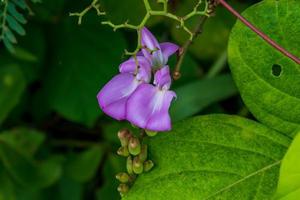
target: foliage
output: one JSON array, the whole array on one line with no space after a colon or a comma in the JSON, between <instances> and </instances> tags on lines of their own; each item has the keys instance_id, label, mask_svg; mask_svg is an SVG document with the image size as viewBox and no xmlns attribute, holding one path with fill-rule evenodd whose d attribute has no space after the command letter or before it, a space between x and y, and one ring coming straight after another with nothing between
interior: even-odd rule
<instances>
[{"instance_id":1,"label":"foliage","mask_svg":"<svg viewBox=\"0 0 300 200\"><path fill-rule=\"evenodd\" d=\"M121 199L117 190L118 184L115 175L126 170L126 162L115 155L119 145L117 133L121 128L128 128L137 136L140 131L127 122L116 122L101 113L96 98L97 91L118 71L118 64L127 59L126 55L137 53L140 47L135 32L139 35L139 28L145 25L162 41L176 41L184 47L178 58L172 57L170 63L170 70L181 73L181 78L174 81L171 87L177 94L177 98L171 108L173 131L144 139L149 148L149 158L156 164L150 172L138 176L124 199L193 199L252 199L261 200L272 199L297 200L299 191L299 140L300 92L299 65L273 48L241 22L234 23L234 17L219 4L216 10L208 7L207 1L189 0L159 1L149 0L149 6L145 7L144 1L136 0L42 0L0 0L0 109L0 200L42 200ZM239 11L246 9L242 15L287 50L299 57L300 20L298 0L264 0L258 3L253 0L238 1L230 0L230 4ZM193 31L203 17L207 20L200 26L199 34ZM135 49L131 52L123 53L123 49Z\"/></svg>"},{"instance_id":2,"label":"foliage","mask_svg":"<svg viewBox=\"0 0 300 200\"><path fill-rule=\"evenodd\" d=\"M296 199L299 197L300 191L300 160L299 162L300 146L299 144L300 140L300 135L298 130L295 134L296 136L288 151L283 160L282 163L280 171L280 176L278 185L278 189L276 194L275 199L286 200L291 200Z\"/></svg>"},{"instance_id":3,"label":"foliage","mask_svg":"<svg viewBox=\"0 0 300 200\"><path fill-rule=\"evenodd\" d=\"M269 199L272 195L276 188L276 181L278 174L280 161L284 154L289 144L290 140L279 133L272 130L257 123L237 117L225 115L209 115L205 116L192 118L176 124L173 130L169 133L161 134L150 141L151 151L151 156L157 163L156 168L149 173L140 176L133 187L124 199L162 199L167 196L171 199L177 200L178 199L248 199L252 198L261 199Z\"/></svg>"},{"instance_id":4,"label":"foliage","mask_svg":"<svg viewBox=\"0 0 300 200\"><path fill-rule=\"evenodd\" d=\"M300 124L300 92L299 65L272 48L246 27L238 22L232 31L228 48L229 57L229 61L233 75L243 99L250 111L261 121L267 125L288 135L293 136L293 132ZM257 4L245 11L244 15L266 33L296 55L300 54L299 48L300 42L300 27L296 25L300 23L299 3L294 0L266 1Z\"/></svg>"}]
</instances>

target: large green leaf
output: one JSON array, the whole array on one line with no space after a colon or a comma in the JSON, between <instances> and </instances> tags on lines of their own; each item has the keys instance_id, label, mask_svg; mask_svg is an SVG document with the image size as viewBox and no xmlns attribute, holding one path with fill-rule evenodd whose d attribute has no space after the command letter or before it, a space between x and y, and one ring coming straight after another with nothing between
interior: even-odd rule
<instances>
[{"instance_id":1,"label":"large green leaf","mask_svg":"<svg viewBox=\"0 0 300 200\"><path fill-rule=\"evenodd\" d=\"M193 115L200 111L211 104L227 98L237 93L237 90L231 76L227 74L228 75L221 75L213 78L195 81L195 82L185 85L176 89L177 98L171 108L171 115L173 121L177 121ZM198 90L200 92L194 92Z\"/></svg>"},{"instance_id":2,"label":"large green leaf","mask_svg":"<svg viewBox=\"0 0 300 200\"><path fill-rule=\"evenodd\" d=\"M151 158L155 163L155 168L150 172L139 176L137 180L125 198L126 200L153 199L159 200L168 197L168 199L177 200L187 199L192 200L220 199L224 200L247 199L265 200L270 198L275 190L279 171L280 161L284 155L290 141L287 137L266 127L255 122L238 117L226 115L210 115L208 116L197 117L175 124L172 132L160 134L150 141L150 154Z\"/></svg>"},{"instance_id":3,"label":"large green leaf","mask_svg":"<svg viewBox=\"0 0 300 200\"><path fill-rule=\"evenodd\" d=\"M25 88L25 79L23 75L18 66L14 65L9 65L7 66L1 66L0 69L0 108L1 106L0 113L0 124L6 117L9 112L16 106L19 101L22 94Z\"/></svg>"},{"instance_id":4,"label":"large green leaf","mask_svg":"<svg viewBox=\"0 0 300 200\"><path fill-rule=\"evenodd\" d=\"M245 104L258 120L273 128L292 136L293 131L300 126L300 66L273 48L248 28L239 21L234 27L231 34L228 50L229 50L229 62L233 75ZM251 7L244 12L243 15L269 36L298 57L300 56L300 11L300 5L298 0L265 0Z\"/></svg>"},{"instance_id":5,"label":"large green leaf","mask_svg":"<svg viewBox=\"0 0 300 200\"><path fill-rule=\"evenodd\" d=\"M78 26L75 20L66 20L61 27L57 28L58 32L54 42L55 50L55 57L49 72L45 81L44 93L47 95L50 106L65 117L70 120L90 125L94 124L93 123L100 114L100 110L96 98L98 92L104 84L118 72L118 67L121 61L122 53L125 47L124 40L120 33L114 33L109 29L101 29L99 25L95 24L83 26Z\"/></svg>"},{"instance_id":6,"label":"large green leaf","mask_svg":"<svg viewBox=\"0 0 300 200\"><path fill-rule=\"evenodd\" d=\"M278 188L275 199L286 200L295 200L299 199L300 193L300 158L299 160L300 152L300 131L296 132L298 133L288 150L288 151L283 160L282 163L280 171L280 175Z\"/></svg>"}]
</instances>

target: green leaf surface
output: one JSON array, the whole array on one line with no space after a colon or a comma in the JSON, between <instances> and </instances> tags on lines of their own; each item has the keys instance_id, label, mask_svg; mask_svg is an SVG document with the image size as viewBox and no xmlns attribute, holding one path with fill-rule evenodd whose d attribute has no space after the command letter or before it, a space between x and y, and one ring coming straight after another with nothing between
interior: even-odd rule
<instances>
[{"instance_id":1,"label":"green leaf surface","mask_svg":"<svg viewBox=\"0 0 300 200\"><path fill-rule=\"evenodd\" d=\"M248 108L258 120L271 127L292 136L294 131L300 126L300 66L273 48L248 28L240 22L237 22L232 31L228 48L229 54L229 63L236 83L243 99ZM246 18L274 40L296 56L300 57L300 11L300 5L298 0L266 0L252 6L243 13Z\"/></svg>"},{"instance_id":2,"label":"green leaf surface","mask_svg":"<svg viewBox=\"0 0 300 200\"><path fill-rule=\"evenodd\" d=\"M192 200L223 199L221 200L249 199L264 200L269 199L275 191L279 171L280 161L285 153L290 141L287 137L281 134L255 122L240 117L225 115L208 115L210 116L195 117L173 125L173 131L166 133L162 133L150 140L149 148L151 160L155 161L155 168L148 173L142 174L137 180L124 199L129 200L167 199L178 200L187 199Z\"/></svg>"},{"instance_id":3,"label":"green leaf surface","mask_svg":"<svg viewBox=\"0 0 300 200\"><path fill-rule=\"evenodd\" d=\"M100 146L95 146L78 154L71 154L67 160L67 162L65 168L66 173L69 177L78 182L86 182L90 180L96 173L98 169L101 160L103 156L103 148Z\"/></svg>"},{"instance_id":4,"label":"green leaf surface","mask_svg":"<svg viewBox=\"0 0 300 200\"><path fill-rule=\"evenodd\" d=\"M122 53L125 47L125 41L120 33L114 33L109 29L101 29L97 24L78 26L74 20L68 20L63 25L63 27L59 28L55 40L55 58L45 81L45 94L47 94L49 103L52 108L68 119L77 122L83 123L87 125L92 125L101 113L97 102L96 95L106 82L114 76L118 71L118 67L121 61Z\"/></svg>"},{"instance_id":5,"label":"green leaf surface","mask_svg":"<svg viewBox=\"0 0 300 200\"><path fill-rule=\"evenodd\" d=\"M237 90L231 76L228 74L224 75L221 75L213 78L200 80L187 84L176 89L177 98L171 107L171 116L173 121L177 121L193 115L202 110L208 106L219 101L227 98L236 94Z\"/></svg>"},{"instance_id":6,"label":"green leaf surface","mask_svg":"<svg viewBox=\"0 0 300 200\"><path fill-rule=\"evenodd\" d=\"M6 66L1 66L0 69L0 108L1 106L0 113L0 124L5 119L8 114L18 103L23 92L25 88L25 78L24 78L22 73L18 66L14 65L8 65Z\"/></svg>"},{"instance_id":7,"label":"green leaf surface","mask_svg":"<svg viewBox=\"0 0 300 200\"><path fill-rule=\"evenodd\" d=\"M275 199L286 200L295 200L299 199L300 193L300 139L300 131L297 131L297 135L288 150L282 162L280 170L280 175L278 187Z\"/></svg>"}]
</instances>

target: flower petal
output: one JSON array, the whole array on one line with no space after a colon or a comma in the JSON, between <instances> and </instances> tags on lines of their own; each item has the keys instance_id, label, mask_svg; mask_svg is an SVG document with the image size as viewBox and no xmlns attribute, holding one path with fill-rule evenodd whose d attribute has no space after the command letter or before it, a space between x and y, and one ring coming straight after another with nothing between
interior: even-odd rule
<instances>
[{"instance_id":1,"label":"flower petal","mask_svg":"<svg viewBox=\"0 0 300 200\"><path fill-rule=\"evenodd\" d=\"M171 102L174 97L175 93L170 91L162 90L149 84L141 84L135 91L128 100L127 105L127 117L126 115L127 120L138 127L153 131L166 131L171 129L171 122L170 117L168 112Z\"/></svg>"},{"instance_id":2,"label":"flower petal","mask_svg":"<svg viewBox=\"0 0 300 200\"><path fill-rule=\"evenodd\" d=\"M120 74L121 73L130 73L135 74L137 75L137 79L145 82L149 82L151 78L151 67L149 62L145 57L141 56L137 56L135 61L135 59L133 57L122 63L119 67ZM138 71L137 69L136 60L138 64Z\"/></svg>"},{"instance_id":3,"label":"flower petal","mask_svg":"<svg viewBox=\"0 0 300 200\"><path fill-rule=\"evenodd\" d=\"M150 61L152 65L159 66L163 65L163 59L164 59L161 51L160 46L158 42L151 32L146 28L144 27L141 31L141 41L142 47L143 45L142 51L145 57ZM153 51L151 54L148 50Z\"/></svg>"},{"instance_id":4,"label":"flower petal","mask_svg":"<svg viewBox=\"0 0 300 200\"><path fill-rule=\"evenodd\" d=\"M168 58L172 55L177 51L178 51L179 47L179 46L173 43L167 42L163 42L165 43L160 43L160 47L164 58L164 63L167 64L168 60Z\"/></svg>"},{"instance_id":5,"label":"flower petal","mask_svg":"<svg viewBox=\"0 0 300 200\"><path fill-rule=\"evenodd\" d=\"M128 73L124 73L116 76L105 85L98 94L97 97L99 105L103 111L103 112L112 117L118 120L122 120L125 119L126 115L126 105L128 97L133 93L140 83L141 82L137 81L133 75Z\"/></svg>"},{"instance_id":6,"label":"flower petal","mask_svg":"<svg viewBox=\"0 0 300 200\"><path fill-rule=\"evenodd\" d=\"M154 84L161 88L166 89L164 90L168 90L170 88L171 82L171 78L170 73L169 66L165 66L159 70L155 73L154 80Z\"/></svg>"}]
</instances>

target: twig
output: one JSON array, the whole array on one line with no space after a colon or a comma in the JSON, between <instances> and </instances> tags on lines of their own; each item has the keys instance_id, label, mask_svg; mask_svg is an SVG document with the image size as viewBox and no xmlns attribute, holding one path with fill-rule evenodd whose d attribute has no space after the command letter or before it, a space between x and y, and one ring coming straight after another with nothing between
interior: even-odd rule
<instances>
[{"instance_id":1,"label":"twig","mask_svg":"<svg viewBox=\"0 0 300 200\"><path fill-rule=\"evenodd\" d=\"M70 12L69 16L77 16L78 18L78 24L81 25L82 21L82 19L87 13L88 12L92 9L95 9L96 11L98 16L107 14L104 12L100 11L100 5L98 1L99 0L93 0L93 2L81 12L71 13Z\"/></svg>"},{"instance_id":2,"label":"twig","mask_svg":"<svg viewBox=\"0 0 300 200\"><path fill-rule=\"evenodd\" d=\"M178 57L178 61L177 61L173 74L173 78L174 80L178 80L179 79L181 75L180 73L180 69L182 65L183 61L189 46L192 44L192 40L187 40L181 49L180 49ZM195 29L193 33L195 38L202 30L203 26L204 25L206 20L207 20L208 16L204 15L205 16L201 16L198 23L197 24Z\"/></svg>"},{"instance_id":3,"label":"twig","mask_svg":"<svg viewBox=\"0 0 300 200\"><path fill-rule=\"evenodd\" d=\"M221 5L223 6L230 12L235 16L243 23L269 44L280 52L284 55L288 57L298 64L300 64L300 59L291 53L289 52L273 40L264 33L261 31L250 22L242 16L234 9L224 0L218 0Z\"/></svg>"},{"instance_id":4,"label":"twig","mask_svg":"<svg viewBox=\"0 0 300 200\"><path fill-rule=\"evenodd\" d=\"M192 41L196 35L194 32L189 29L186 25L186 21L195 16L204 16L208 17L209 15L207 11L208 11L208 5L207 0L203 1L205 5L203 10L201 11L198 10L199 6L202 4L202 0L199 0L197 4L194 7L192 11L185 16L181 17L175 15L169 12L168 11L168 0L160 0L156 1L163 4L163 9L161 10L153 10L150 5L149 0L143 0L145 6L146 12L145 16L144 17L141 22L137 25L134 25L130 24L127 20L125 23L119 24L115 24L110 21L106 21L102 22L102 24L107 25L113 28L114 32L115 31L122 28L126 28L134 30L138 31L137 32L138 38L138 42L137 46L135 50L131 52L125 50L125 55L135 56L138 52L142 46L141 45L141 41L140 39L141 35L140 31L146 24L152 15L153 16L159 16L166 17L178 22L180 26L185 32L189 34L189 40Z\"/></svg>"}]
</instances>

